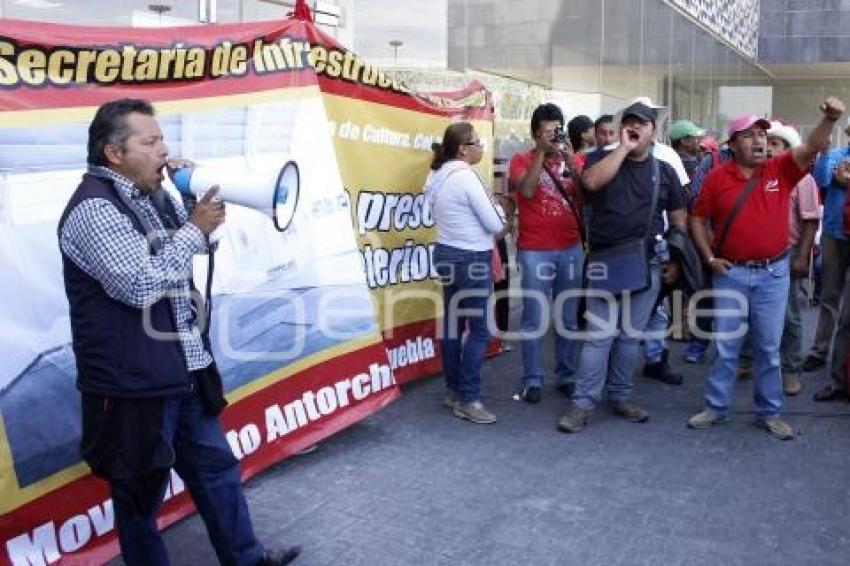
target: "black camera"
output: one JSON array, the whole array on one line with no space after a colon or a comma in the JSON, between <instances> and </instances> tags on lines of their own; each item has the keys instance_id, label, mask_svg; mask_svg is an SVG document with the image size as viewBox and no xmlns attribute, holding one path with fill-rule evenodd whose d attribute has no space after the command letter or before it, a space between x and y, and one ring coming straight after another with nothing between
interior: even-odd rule
<instances>
[{"instance_id":1,"label":"black camera","mask_svg":"<svg viewBox=\"0 0 850 566\"><path fill-rule=\"evenodd\" d=\"M553 138L553 142L561 144L567 142L567 135L563 128L559 126L556 129Z\"/></svg>"}]
</instances>

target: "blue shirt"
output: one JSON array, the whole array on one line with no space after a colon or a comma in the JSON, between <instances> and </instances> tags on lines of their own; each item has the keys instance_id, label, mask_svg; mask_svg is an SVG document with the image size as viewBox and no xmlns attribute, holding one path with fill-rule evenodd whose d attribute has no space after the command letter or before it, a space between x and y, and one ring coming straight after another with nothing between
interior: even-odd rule
<instances>
[{"instance_id":1,"label":"blue shirt","mask_svg":"<svg viewBox=\"0 0 850 566\"><path fill-rule=\"evenodd\" d=\"M713 154L709 152L703 158L697 167L691 179L689 191L689 196L688 209L690 210L699 195L703 184L710 171L715 167L733 158L732 152L727 148L719 150L719 163L714 163Z\"/></svg>"},{"instance_id":2,"label":"blue shirt","mask_svg":"<svg viewBox=\"0 0 850 566\"><path fill-rule=\"evenodd\" d=\"M846 188L835 183L833 177L835 169L839 163L850 158L850 146L832 150L820 156L816 162L812 173L818 185L824 193L823 206L824 204L822 231L834 239L845 240L843 223L843 211L846 199Z\"/></svg>"}]
</instances>

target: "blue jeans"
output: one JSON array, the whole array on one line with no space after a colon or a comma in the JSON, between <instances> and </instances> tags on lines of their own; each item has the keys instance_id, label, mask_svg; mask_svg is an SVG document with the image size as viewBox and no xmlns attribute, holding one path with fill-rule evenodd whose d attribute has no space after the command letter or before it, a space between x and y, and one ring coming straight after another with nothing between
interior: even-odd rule
<instances>
[{"instance_id":1,"label":"blue jeans","mask_svg":"<svg viewBox=\"0 0 850 566\"><path fill-rule=\"evenodd\" d=\"M265 549L255 537L241 485L239 465L225 438L218 418L204 414L199 397L194 392L166 398L163 412L164 423L162 433L174 452L174 469L183 480L204 523L220 563L227 565L254 565L261 559ZM168 565L169 561L166 549L156 525L156 514L160 506L170 472L166 469L157 469L148 474L109 481L115 513L115 518L123 559L128 566L143 565Z\"/></svg>"},{"instance_id":2,"label":"blue jeans","mask_svg":"<svg viewBox=\"0 0 850 566\"><path fill-rule=\"evenodd\" d=\"M669 324L670 317L666 300L662 300L652 312L646 328L647 335L643 345L645 363L650 364L661 362L663 354L667 349L666 340L666 334Z\"/></svg>"},{"instance_id":3,"label":"blue jeans","mask_svg":"<svg viewBox=\"0 0 850 566\"><path fill-rule=\"evenodd\" d=\"M447 388L454 393L461 402L466 403L480 400L480 375L486 349L491 337L487 323L492 310L489 301L492 291L492 251L469 251L437 243L435 251L435 266L443 287L444 307L442 349L442 361ZM464 343L464 331L469 331Z\"/></svg>"},{"instance_id":4,"label":"blue jeans","mask_svg":"<svg viewBox=\"0 0 850 566\"><path fill-rule=\"evenodd\" d=\"M802 346L801 296L803 278L791 278L788 296L786 313L780 347L782 371L798 374L802 372L802 363L803 359ZM789 262L793 262L799 254L798 246L793 246L789 253Z\"/></svg>"},{"instance_id":5,"label":"blue jeans","mask_svg":"<svg viewBox=\"0 0 850 566\"><path fill-rule=\"evenodd\" d=\"M713 279L715 291L738 292L746 302L748 309L733 297L716 295L714 301L716 311L714 319L718 356L710 372L707 383L706 404L720 414L725 414L731 407L739 356L746 334L745 323L749 323L749 340L755 359L754 403L759 417L764 418L778 415L782 406L782 383L780 367L780 345L784 323L789 285L789 262L786 258L763 268L753 268L734 266L724 275L715 275Z\"/></svg>"},{"instance_id":6,"label":"blue jeans","mask_svg":"<svg viewBox=\"0 0 850 566\"><path fill-rule=\"evenodd\" d=\"M623 402L631 398L634 388L633 375L638 365L640 354L640 340L647 325L660 289L660 266L653 262L651 266L651 287L643 291L607 299L596 296L588 296L586 303L588 339L584 343L579 360L578 376L573 402L577 408L590 412L600 400L607 376L608 384L608 397L610 402Z\"/></svg>"},{"instance_id":7,"label":"blue jeans","mask_svg":"<svg viewBox=\"0 0 850 566\"><path fill-rule=\"evenodd\" d=\"M523 294L523 312L521 320L523 365L522 381L524 386L542 387L545 373L542 358L543 338L551 320L549 305L557 305L557 297L566 292L573 292L573 296L562 301L561 311L555 314L564 328L575 333L578 329L577 318L578 294L581 284L583 264L583 251L580 244L566 249L542 251L522 250L518 252L518 260L521 270L521 283ZM556 374L558 386L574 381L577 353L580 347L580 342L565 337L555 331Z\"/></svg>"}]
</instances>

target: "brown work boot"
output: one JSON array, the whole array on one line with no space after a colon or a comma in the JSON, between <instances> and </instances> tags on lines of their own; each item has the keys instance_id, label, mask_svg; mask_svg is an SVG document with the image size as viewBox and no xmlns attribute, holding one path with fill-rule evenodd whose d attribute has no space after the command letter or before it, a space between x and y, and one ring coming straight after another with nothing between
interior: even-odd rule
<instances>
[{"instance_id":1,"label":"brown work boot","mask_svg":"<svg viewBox=\"0 0 850 566\"><path fill-rule=\"evenodd\" d=\"M790 440L794 438L795 434L793 428L787 423L777 416L757 420L756 424L767 431L772 436L781 440Z\"/></svg>"},{"instance_id":2,"label":"brown work boot","mask_svg":"<svg viewBox=\"0 0 850 566\"><path fill-rule=\"evenodd\" d=\"M694 429L705 429L717 424L721 424L726 422L726 417L709 407L701 412L694 415L687 421L687 427Z\"/></svg>"},{"instance_id":3,"label":"brown work boot","mask_svg":"<svg viewBox=\"0 0 850 566\"><path fill-rule=\"evenodd\" d=\"M589 420L591 415L591 411L585 411L580 409L571 403L566 411L558 421L557 425L559 430L563 432L576 433L581 431Z\"/></svg>"},{"instance_id":4,"label":"brown work boot","mask_svg":"<svg viewBox=\"0 0 850 566\"><path fill-rule=\"evenodd\" d=\"M801 393L803 385L798 374L792 373L787 374L783 374L783 391L786 396L795 396Z\"/></svg>"},{"instance_id":5,"label":"brown work boot","mask_svg":"<svg viewBox=\"0 0 850 566\"><path fill-rule=\"evenodd\" d=\"M490 424L496 422L497 419L495 415L486 410L480 400L468 403L458 402L454 408L453 413L456 417L468 420L477 424Z\"/></svg>"},{"instance_id":6,"label":"brown work boot","mask_svg":"<svg viewBox=\"0 0 850 566\"><path fill-rule=\"evenodd\" d=\"M649 413L637 405L627 401L609 403L610 410L616 415L635 423L643 423L648 421L650 417Z\"/></svg>"}]
</instances>

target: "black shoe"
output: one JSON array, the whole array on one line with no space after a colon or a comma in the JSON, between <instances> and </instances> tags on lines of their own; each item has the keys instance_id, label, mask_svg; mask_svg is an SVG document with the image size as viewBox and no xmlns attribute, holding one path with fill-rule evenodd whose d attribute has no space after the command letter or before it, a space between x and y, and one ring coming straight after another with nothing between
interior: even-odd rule
<instances>
[{"instance_id":1,"label":"black shoe","mask_svg":"<svg viewBox=\"0 0 850 566\"><path fill-rule=\"evenodd\" d=\"M809 354L802 363L801 368L804 372L811 372L815 371L824 367L826 363L825 360L816 357Z\"/></svg>"},{"instance_id":2,"label":"black shoe","mask_svg":"<svg viewBox=\"0 0 850 566\"><path fill-rule=\"evenodd\" d=\"M266 551L257 566L283 566L291 563L297 558L301 551L301 547L296 546L285 547L272 551Z\"/></svg>"},{"instance_id":3,"label":"black shoe","mask_svg":"<svg viewBox=\"0 0 850 566\"><path fill-rule=\"evenodd\" d=\"M540 387L534 386L526 386L523 390L520 396L522 400L528 403L532 404L536 404L540 402L542 398L542 392Z\"/></svg>"},{"instance_id":4,"label":"black shoe","mask_svg":"<svg viewBox=\"0 0 850 566\"><path fill-rule=\"evenodd\" d=\"M683 382L683 375L673 371L665 361L662 361L645 365L643 371L644 376L656 379L664 383L675 385L681 385Z\"/></svg>"},{"instance_id":5,"label":"black shoe","mask_svg":"<svg viewBox=\"0 0 850 566\"><path fill-rule=\"evenodd\" d=\"M568 382L558 385L556 388L557 390L569 399L571 399L575 390L575 383Z\"/></svg>"},{"instance_id":6,"label":"black shoe","mask_svg":"<svg viewBox=\"0 0 850 566\"><path fill-rule=\"evenodd\" d=\"M813 400L819 402L825 402L841 400L845 400L850 401L850 397L845 390L832 383L828 383L816 392L813 397Z\"/></svg>"}]
</instances>

